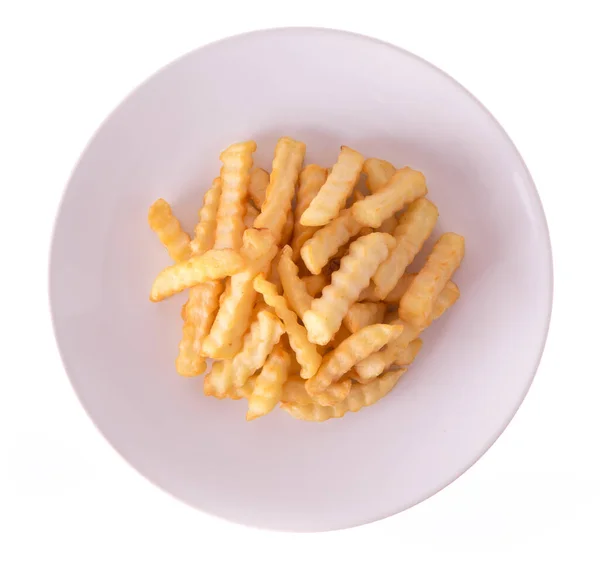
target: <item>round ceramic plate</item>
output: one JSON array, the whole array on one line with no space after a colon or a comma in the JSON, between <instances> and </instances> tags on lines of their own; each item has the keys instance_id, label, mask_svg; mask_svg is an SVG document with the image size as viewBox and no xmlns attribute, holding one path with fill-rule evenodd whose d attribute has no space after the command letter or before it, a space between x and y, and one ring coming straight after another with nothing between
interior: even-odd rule
<instances>
[{"instance_id":1,"label":"round ceramic plate","mask_svg":"<svg viewBox=\"0 0 600 561\"><path fill-rule=\"evenodd\" d=\"M172 495L201 510L235 522L279 530L321 531L358 525L397 513L431 496L462 474L488 449L513 417L532 381L547 335L552 299L551 251L545 218L532 180L514 145L488 111L461 86L433 66L399 48L361 36L323 29L278 29L237 36L196 50L160 71L131 94L102 125L83 154L66 189L55 227L50 270L50 296L57 340L67 373L81 402L105 438L145 477ZM147 224L147 208L158 196L167 199L190 232L205 191L219 172L219 152L233 142L249 139L258 141L255 163L270 170L275 141L285 134L307 143L306 161L331 167L342 143L365 154L421 170L427 178L430 197L440 209L440 219L434 234L453 230L466 236L467 256L454 279L462 290L459 302L424 334L424 348L416 361L389 396L370 408L319 425L295 420L279 410L250 423L245 421L245 401L221 401L203 396L202 378L184 379L173 368L181 331L180 310L185 294L157 304L149 303L149 289L156 274L171 261Z\"/></svg>"}]
</instances>

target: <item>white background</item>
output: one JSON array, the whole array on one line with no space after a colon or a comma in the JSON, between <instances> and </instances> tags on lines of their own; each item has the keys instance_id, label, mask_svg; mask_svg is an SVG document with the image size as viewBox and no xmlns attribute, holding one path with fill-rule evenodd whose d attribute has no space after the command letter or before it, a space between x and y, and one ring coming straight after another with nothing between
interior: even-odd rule
<instances>
[{"instance_id":1,"label":"white background","mask_svg":"<svg viewBox=\"0 0 600 561\"><path fill-rule=\"evenodd\" d=\"M297 3L259 1L195 2L25 0L0 3L0 229L2 242L0 412L0 559L220 559L227 554L250 559L319 559L328 556L372 559L529 560L550 555L581 561L599 559L600 458L598 452L600 368L597 358L600 312L597 277L599 124L598 33L592 1L378 1L356 3L321 0ZM539 189L551 231L555 268L555 303L550 334L536 380L523 406L498 442L466 475L431 499L390 519L347 531L309 535L281 534L239 527L192 510L153 487L122 460L101 437L77 401L62 368L52 334L47 301L47 261L52 223L63 188L84 145L107 114L143 79L173 59L209 41L251 29L288 25L315 25L352 30L396 43L437 65L470 89L496 116L519 148Z\"/></svg>"}]
</instances>

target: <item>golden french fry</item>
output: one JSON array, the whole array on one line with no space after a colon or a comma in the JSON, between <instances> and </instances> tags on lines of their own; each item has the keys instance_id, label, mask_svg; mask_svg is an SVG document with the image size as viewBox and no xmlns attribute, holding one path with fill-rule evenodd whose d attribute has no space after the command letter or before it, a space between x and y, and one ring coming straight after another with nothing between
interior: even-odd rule
<instances>
[{"instance_id":1,"label":"golden french fry","mask_svg":"<svg viewBox=\"0 0 600 561\"><path fill-rule=\"evenodd\" d=\"M256 209L260 211L266 198L266 194L269 184L270 178L268 172L261 168L253 168L250 174L250 179L248 187L248 193L251 200Z\"/></svg>"},{"instance_id":2,"label":"golden french fry","mask_svg":"<svg viewBox=\"0 0 600 561\"><path fill-rule=\"evenodd\" d=\"M280 342L272 351L258 375L252 394L248 400L248 409L246 417L246 421L251 421L272 411L280 400L283 393L283 386L287 379L291 366L291 356Z\"/></svg>"},{"instance_id":3,"label":"golden french fry","mask_svg":"<svg viewBox=\"0 0 600 561\"><path fill-rule=\"evenodd\" d=\"M293 236L291 246L293 250L293 260L297 261L300 255L301 248L308 239L310 239L319 227L302 225L300 221L301 216L308 207L327 179L327 170L315 164L312 164L305 167L300 174L296 206L294 213L295 220Z\"/></svg>"},{"instance_id":4,"label":"golden french fry","mask_svg":"<svg viewBox=\"0 0 600 561\"><path fill-rule=\"evenodd\" d=\"M283 321L289 340L289 342L296 355L297 360L301 367L300 375L306 379L310 378L315 375L320 365L322 359L315 345L309 341L305 328L298 323L296 314L290 310L284 297L278 294L275 285L266 280L264 275L260 274L254 280L254 286L255 290L261 293L267 305L273 308L278 317Z\"/></svg>"},{"instance_id":5,"label":"golden french fry","mask_svg":"<svg viewBox=\"0 0 600 561\"><path fill-rule=\"evenodd\" d=\"M212 326L219 304L219 297L222 293L223 285L221 281L209 281L190 288L188 300L184 307L185 313L182 339L179 345L179 352L176 362L176 368L178 373L184 376L195 376L203 373L206 368L206 362L202 353L202 345Z\"/></svg>"},{"instance_id":6,"label":"golden french fry","mask_svg":"<svg viewBox=\"0 0 600 561\"><path fill-rule=\"evenodd\" d=\"M236 251L228 249L210 250L201 255L195 255L186 260L170 266L161 271L154 281L151 291L150 300L156 302L162 300L185 289L210 280L218 280L239 272L245 266L245 261Z\"/></svg>"},{"instance_id":7,"label":"golden french fry","mask_svg":"<svg viewBox=\"0 0 600 561\"><path fill-rule=\"evenodd\" d=\"M285 246L281 251L278 264L279 277L283 288L284 295L293 311L301 318L306 311L310 308L313 298L308 292L305 283L298 277L298 268L292 259L292 250L289 246Z\"/></svg>"},{"instance_id":8,"label":"golden french fry","mask_svg":"<svg viewBox=\"0 0 600 561\"><path fill-rule=\"evenodd\" d=\"M304 158L306 149L305 144L283 136L276 145L270 182L266 194L266 199L261 208L261 212L255 221L255 228L269 229L278 244L282 238L282 233L291 207L296 185Z\"/></svg>"},{"instance_id":9,"label":"golden french fry","mask_svg":"<svg viewBox=\"0 0 600 561\"><path fill-rule=\"evenodd\" d=\"M386 259L390 251L396 245L393 237L388 234L373 233L358 239L351 244L349 254L342 259L340 269L332 275L331 284L323 289L322 296L312 302L311 309L304 313L303 321L308 332L310 341L317 344L323 345L327 344L338 330L351 305L356 302L362 290L368 286L370 278L375 272L382 261Z\"/></svg>"},{"instance_id":10,"label":"golden french fry","mask_svg":"<svg viewBox=\"0 0 600 561\"><path fill-rule=\"evenodd\" d=\"M166 248L172 259L177 262L187 260L191 255L190 242L190 238L188 234L184 232L179 221L173 214L170 206L164 199L159 199L151 205L148 214L148 220L150 227L158 236L161 242Z\"/></svg>"},{"instance_id":11,"label":"golden french fry","mask_svg":"<svg viewBox=\"0 0 600 561\"><path fill-rule=\"evenodd\" d=\"M404 273L407 267L413 260L431 234L438 218L438 210L436 206L425 198L421 198L410 204L398 221L398 225L394 231L394 236L396 240L396 246L390 253L387 259L381 264L373 277L373 281L376 287L376 295L383 300L393 289Z\"/></svg>"},{"instance_id":12,"label":"golden french fry","mask_svg":"<svg viewBox=\"0 0 600 561\"><path fill-rule=\"evenodd\" d=\"M352 382L350 378L342 379L329 385L324 391L313 395L312 398L314 402L322 406L332 406L343 401L347 397L351 390Z\"/></svg>"},{"instance_id":13,"label":"golden french fry","mask_svg":"<svg viewBox=\"0 0 600 561\"><path fill-rule=\"evenodd\" d=\"M248 229L244 232L241 253L246 264L243 270L233 275L227 280L225 291L220 302L219 310L212 326L210 333L203 343L203 350L206 355L215 358L231 358L238 352L242 344L242 337L249 325L252 311L256 300L256 293L253 287L253 279L258 274L267 271L277 251L272 234L267 230Z\"/></svg>"},{"instance_id":14,"label":"golden french fry","mask_svg":"<svg viewBox=\"0 0 600 561\"><path fill-rule=\"evenodd\" d=\"M383 300L385 302L389 304L398 303L401 298L408 288L414 279L416 275L415 273L405 273L398 281L395 286L387 295ZM372 281L369 286L360 293L359 301L376 302L382 301L376 293L376 289L375 285Z\"/></svg>"},{"instance_id":15,"label":"golden french fry","mask_svg":"<svg viewBox=\"0 0 600 561\"><path fill-rule=\"evenodd\" d=\"M213 371L215 371L215 376L217 379L220 375L219 371L223 366L216 366L222 364L221 362L214 362L212 370L204 377L204 394L207 396L211 396L220 399L226 399L238 400L244 398L248 399L252 394L257 379L257 375L254 375L249 378L243 386L239 387L231 386L226 393L218 393L213 383Z\"/></svg>"},{"instance_id":16,"label":"golden french fry","mask_svg":"<svg viewBox=\"0 0 600 561\"><path fill-rule=\"evenodd\" d=\"M329 385L338 381L342 376L348 372L358 363L373 353L378 351L386 344L400 336L404 328L400 325L375 324L364 328L346 339L336 348L325 356L317 373L314 377L307 381L306 386L309 395L313 396L324 391Z\"/></svg>"},{"instance_id":17,"label":"golden french fry","mask_svg":"<svg viewBox=\"0 0 600 561\"><path fill-rule=\"evenodd\" d=\"M217 215L221 193L221 182L220 178L216 178L213 182L211 187L204 196L203 205L198 214L198 222L195 229L194 238L191 243L191 249L196 254L201 254L214 246L217 223Z\"/></svg>"},{"instance_id":18,"label":"golden french fry","mask_svg":"<svg viewBox=\"0 0 600 561\"><path fill-rule=\"evenodd\" d=\"M323 226L337 216L344 207L347 199L352 192L361 173L364 157L359 153L343 145L340 154L325 182L301 216L300 223L305 226Z\"/></svg>"},{"instance_id":19,"label":"golden french fry","mask_svg":"<svg viewBox=\"0 0 600 561\"><path fill-rule=\"evenodd\" d=\"M354 369L362 381L370 381L379 375L395 363L404 366L410 364L414 359L418 353L422 345L421 339L413 339L406 347L401 337L394 341L390 342L384 349L369 356L357 363Z\"/></svg>"},{"instance_id":20,"label":"golden french fry","mask_svg":"<svg viewBox=\"0 0 600 561\"><path fill-rule=\"evenodd\" d=\"M217 214L217 223L214 246L215 249L230 248L238 251L242 244L242 237L245 227L244 222L250 177L250 172L253 162L252 155L256 148L256 144L253 140L230 145L220 156L222 164L220 176L221 184L221 194Z\"/></svg>"},{"instance_id":21,"label":"golden french fry","mask_svg":"<svg viewBox=\"0 0 600 561\"><path fill-rule=\"evenodd\" d=\"M361 329L367 326L378 323L382 323L386 310L386 303L370 303L372 302L361 303L357 302L351 305L343 321L343 325L345 325L351 333L355 333Z\"/></svg>"},{"instance_id":22,"label":"golden french fry","mask_svg":"<svg viewBox=\"0 0 600 561\"><path fill-rule=\"evenodd\" d=\"M324 275L320 274L318 275L313 275L305 277L301 279L305 285L307 291L310 296L314 298L318 296L322 291L325 286L327 286L328 282L327 278Z\"/></svg>"},{"instance_id":23,"label":"golden french fry","mask_svg":"<svg viewBox=\"0 0 600 561\"><path fill-rule=\"evenodd\" d=\"M369 158L364 162L363 171L366 175L366 183L367 187L371 193L375 193L385 186L396 171L395 167L390 163L384 160L373 158Z\"/></svg>"},{"instance_id":24,"label":"golden french fry","mask_svg":"<svg viewBox=\"0 0 600 561\"><path fill-rule=\"evenodd\" d=\"M315 403L304 404L292 403L283 403L280 407L297 419L308 421L319 422L325 421L331 418L336 418L343 417L346 412L356 412L366 406L372 405L387 395L394 387L405 370L395 370L387 373L367 384L356 384L352 385L350 392L345 400L333 406L322 406Z\"/></svg>"},{"instance_id":25,"label":"golden french fry","mask_svg":"<svg viewBox=\"0 0 600 561\"><path fill-rule=\"evenodd\" d=\"M352 237L357 235L363 226L354 218L350 209L346 209L325 226L314 233L312 237L305 242L300 251L303 261L310 272L316 275L320 273L323 268L342 246L348 242Z\"/></svg>"},{"instance_id":26,"label":"golden french fry","mask_svg":"<svg viewBox=\"0 0 600 561\"><path fill-rule=\"evenodd\" d=\"M293 212L291 208L287 215L287 216L278 245L281 247L287 245L292 237L294 229L294 217Z\"/></svg>"},{"instance_id":27,"label":"golden french fry","mask_svg":"<svg viewBox=\"0 0 600 561\"><path fill-rule=\"evenodd\" d=\"M463 237L453 233L445 233L437 241L424 266L414 279L400 301L399 310L399 317L405 321L421 327L426 325L432 315L435 302L449 280L460 264L464 256L465 246Z\"/></svg>"},{"instance_id":28,"label":"golden french fry","mask_svg":"<svg viewBox=\"0 0 600 561\"><path fill-rule=\"evenodd\" d=\"M255 220L259 213L259 211L255 209L252 204L248 203L246 213L244 217L244 225L246 229L252 228Z\"/></svg>"},{"instance_id":29,"label":"golden french fry","mask_svg":"<svg viewBox=\"0 0 600 561\"><path fill-rule=\"evenodd\" d=\"M424 174L406 167L397 171L383 188L363 200L356 203L352 206L352 212L357 221L366 226L377 228L381 226L383 221L391 217L406 205L427 194L427 189Z\"/></svg>"}]
</instances>

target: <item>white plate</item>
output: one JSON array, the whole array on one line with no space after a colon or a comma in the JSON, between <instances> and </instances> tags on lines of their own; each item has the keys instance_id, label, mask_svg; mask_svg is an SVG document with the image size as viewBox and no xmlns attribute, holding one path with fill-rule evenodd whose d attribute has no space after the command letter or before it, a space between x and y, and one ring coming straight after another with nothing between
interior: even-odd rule
<instances>
[{"instance_id":1,"label":"white plate","mask_svg":"<svg viewBox=\"0 0 600 561\"><path fill-rule=\"evenodd\" d=\"M532 180L514 145L488 111L455 81L419 58L388 44L353 34L321 29L279 29L238 36L196 50L160 71L129 96L103 124L84 153L68 185L56 223L51 259L50 292L56 335L67 373L84 407L108 441L144 476L176 497L204 511L240 523L281 530L316 531L354 526L394 514L427 498L457 478L487 450L513 417L532 381L545 342L553 296L551 253L545 218ZM435 233L450 230L466 235L467 256L455 279L463 294L457 305L424 334L425 345L416 362L386 399L358 413L322 424L300 423L279 410L250 424L245 421L245 402L220 401L203 396L201 380L178 377L173 366L181 327L180 311L184 294L156 305L147 300L152 279L170 260L147 225L147 208L159 196L167 199L191 231L203 194L219 171L218 153L232 142L253 138L260 145L254 162L269 169L276 138L290 135L307 143L307 161L331 166L341 145L423 171L441 216Z\"/></svg>"}]
</instances>

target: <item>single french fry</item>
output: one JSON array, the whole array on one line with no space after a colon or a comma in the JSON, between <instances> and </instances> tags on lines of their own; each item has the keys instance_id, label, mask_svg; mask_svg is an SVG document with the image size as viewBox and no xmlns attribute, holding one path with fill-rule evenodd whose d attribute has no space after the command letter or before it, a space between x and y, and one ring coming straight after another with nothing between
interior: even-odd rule
<instances>
[{"instance_id":1,"label":"single french fry","mask_svg":"<svg viewBox=\"0 0 600 561\"><path fill-rule=\"evenodd\" d=\"M364 328L344 340L340 345L325 356L317 373L314 377L307 381L306 389L311 396L323 392L329 385L338 381L342 376L348 372L358 363L373 353L379 351L382 347L400 336L404 328L400 325L375 324Z\"/></svg>"},{"instance_id":2,"label":"single french fry","mask_svg":"<svg viewBox=\"0 0 600 561\"><path fill-rule=\"evenodd\" d=\"M209 249L212 249L215 241L217 222L217 215L221 193L221 178L216 178L213 182L211 187L204 196L203 205L198 214L198 222L195 229L194 238L191 242L191 248L194 253L198 255L203 253Z\"/></svg>"},{"instance_id":3,"label":"single french fry","mask_svg":"<svg viewBox=\"0 0 600 561\"><path fill-rule=\"evenodd\" d=\"M397 170L391 163L384 160L373 158L369 158L364 162L363 171L366 175L366 183L367 187L371 193L375 193L385 186L385 185Z\"/></svg>"},{"instance_id":4,"label":"single french fry","mask_svg":"<svg viewBox=\"0 0 600 561\"><path fill-rule=\"evenodd\" d=\"M310 296L314 298L321 294L322 290L328 284L328 280L324 275L320 274L318 275L312 275L305 277L301 279L305 285L307 291Z\"/></svg>"},{"instance_id":5,"label":"single french fry","mask_svg":"<svg viewBox=\"0 0 600 561\"><path fill-rule=\"evenodd\" d=\"M375 378L395 363L405 366L411 363L421 349L422 343L422 339L415 339L406 346L400 338L391 342L383 349L369 356L357 363L354 369L362 381L369 381Z\"/></svg>"},{"instance_id":6,"label":"single french fry","mask_svg":"<svg viewBox=\"0 0 600 561\"><path fill-rule=\"evenodd\" d=\"M405 370L396 370L389 372L367 384L353 384L346 400L332 406L322 406L315 403L304 404L294 403L283 403L280 407L297 419L316 422L321 422L329 419L342 417L348 412L356 412L364 407L371 405L383 398L393 389Z\"/></svg>"},{"instance_id":7,"label":"single french fry","mask_svg":"<svg viewBox=\"0 0 600 561\"><path fill-rule=\"evenodd\" d=\"M314 233L312 237L305 242L300 251L303 261L310 272L316 275L320 273L323 268L339 249L361 230L362 226L354 217L350 209L346 209L325 226Z\"/></svg>"},{"instance_id":8,"label":"single french fry","mask_svg":"<svg viewBox=\"0 0 600 561\"><path fill-rule=\"evenodd\" d=\"M300 223L305 226L323 226L337 216L344 207L347 199L352 192L361 172L364 158L361 154L343 145L340 154L324 184L301 216Z\"/></svg>"},{"instance_id":9,"label":"single french fry","mask_svg":"<svg viewBox=\"0 0 600 561\"><path fill-rule=\"evenodd\" d=\"M287 379L291 366L291 356L280 342L272 351L268 357L258 376L252 393L248 400L248 409L246 417L246 421L251 421L272 411L280 400L283 393L283 386Z\"/></svg>"},{"instance_id":10,"label":"single french fry","mask_svg":"<svg viewBox=\"0 0 600 561\"><path fill-rule=\"evenodd\" d=\"M320 365L322 358L318 352L316 346L308 340L306 329L298 323L296 314L290 310L284 297L278 294L275 285L267 281L263 275L258 275L254 280L254 289L262 294L266 304L273 308L278 317L283 321L289 340L289 342L296 355L297 360L301 367L300 375L305 379L310 378L315 375Z\"/></svg>"},{"instance_id":11,"label":"single french fry","mask_svg":"<svg viewBox=\"0 0 600 561\"><path fill-rule=\"evenodd\" d=\"M244 225L246 229L253 228L254 222L259 213L259 211L255 209L252 204L248 203L247 206L246 213L244 217Z\"/></svg>"},{"instance_id":12,"label":"single french fry","mask_svg":"<svg viewBox=\"0 0 600 561\"><path fill-rule=\"evenodd\" d=\"M244 218L248 196L248 187L250 179L250 172L253 162L252 155L256 148L256 144L253 140L230 145L220 156L222 164L220 175L221 185L221 194L217 214L217 223L214 246L215 249L231 248L238 251L242 244L242 238L245 227Z\"/></svg>"},{"instance_id":13,"label":"single french fry","mask_svg":"<svg viewBox=\"0 0 600 561\"><path fill-rule=\"evenodd\" d=\"M352 304L357 301L361 291L367 287L370 279L381 262L386 259L390 251L396 245L393 237L388 234L373 233L358 239L351 244L349 254L342 259L340 269L332 275L331 284L324 288L320 298L313 300L311 307L303 316L303 320L309 335L309 340L314 343L322 345L327 344L339 329L343 319Z\"/></svg>"},{"instance_id":14,"label":"single french fry","mask_svg":"<svg viewBox=\"0 0 600 561\"><path fill-rule=\"evenodd\" d=\"M248 229L244 232L241 253L246 264L243 270L233 275L227 280L225 291L221 299L219 309L209 334L205 340L202 347L205 354L213 358L231 358L240 350L242 343L242 337L249 325L252 311L256 300L256 293L253 287L253 280L256 275L267 271L277 251L272 234L267 230Z\"/></svg>"},{"instance_id":15,"label":"single french fry","mask_svg":"<svg viewBox=\"0 0 600 561\"><path fill-rule=\"evenodd\" d=\"M211 280L218 280L239 272L245 266L245 261L236 251L228 249L210 250L202 255L194 255L185 261L179 262L164 269L156 278L153 284L150 297L151 301L158 302L174 294L201 283Z\"/></svg>"},{"instance_id":16,"label":"single french fry","mask_svg":"<svg viewBox=\"0 0 600 561\"><path fill-rule=\"evenodd\" d=\"M414 279L416 275L415 273L405 273L397 282L395 287L387 294L383 301L389 304L394 303L398 303L401 298L408 288ZM376 293L376 286L372 281L369 286L360 293L359 301L376 302L382 301Z\"/></svg>"},{"instance_id":17,"label":"single french fry","mask_svg":"<svg viewBox=\"0 0 600 561\"><path fill-rule=\"evenodd\" d=\"M357 221L366 226L377 228L381 226L384 221L392 216L406 205L427 194L427 189L424 174L406 167L397 171L391 178L386 185L374 194L368 196L362 201L356 202L352 207L353 214Z\"/></svg>"},{"instance_id":18,"label":"single french fry","mask_svg":"<svg viewBox=\"0 0 600 561\"><path fill-rule=\"evenodd\" d=\"M277 143L275 151L270 181L266 194L266 198L261 208L261 212L255 221L255 227L261 229L269 229L278 244L282 238L282 233L291 208L297 182L304 158L306 149L305 144L283 136Z\"/></svg>"},{"instance_id":19,"label":"single french fry","mask_svg":"<svg viewBox=\"0 0 600 561\"><path fill-rule=\"evenodd\" d=\"M173 214L170 206L164 199L157 199L151 206L148 213L148 220L150 227L158 236L160 241L166 248L172 259L177 262L188 260L192 253L190 246L190 238L188 234L184 232L179 221Z\"/></svg>"},{"instance_id":20,"label":"single french fry","mask_svg":"<svg viewBox=\"0 0 600 561\"><path fill-rule=\"evenodd\" d=\"M383 300L391 292L417 254L422 248L424 243L431 234L438 218L438 210L436 206L425 198L421 198L410 204L398 221L398 225L394 231L394 236L396 240L396 246L390 253L388 257L379 267L372 279L376 287L375 293Z\"/></svg>"},{"instance_id":21,"label":"single french fry","mask_svg":"<svg viewBox=\"0 0 600 561\"><path fill-rule=\"evenodd\" d=\"M292 250L290 246L285 246L281 251L278 266L279 277L281 281L284 295L293 311L301 318L306 311L310 308L313 298L308 292L305 283L298 277L298 268L292 259Z\"/></svg>"},{"instance_id":22,"label":"single french fry","mask_svg":"<svg viewBox=\"0 0 600 561\"><path fill-rule=\"evenodd\" d=\"M327 170L315 164L312 164L305 167L300 174L296 206L294 213L295 220L293 236L291 245L293 252L293 260L297 261L300 255L300 251L305 242L311 238L318 228L314 226L305 226L301 224L300 219L305 210L306 210L327 179Z\"/></svg>"},{"instance_id":23,"label":"single french fry","mask_svg":"<svg viewBox=\"0 0 600 561\"><path fill-rule=\"evenodd\" d=\"M266 198L266 194L269 184L270 178L268 172L261 168L253 168L250 174L250 178L248 188L248 192L250 199L257 210L260 211Z\"/></svg>"},{"instance_id":24,"label":"single french fry","mask_svg":"<svg viewBox=\"0 0 600 561\"><path fill-rule=\"evenodd\" d=\"M356 302L350 306L349 310L344 318L343 323L351 333L355 333L365 327L378 323L382 323L387 307L385 303L373 303L369 302L363 303Z\"/></svg>"},{"instance_id":25,"label":"single french fry","mask_svg":"<svg viewBox=\"0 0 600 561\"><path fill-rule=\"evenodd\" d=\"M432 315L435 302L449 280L460 264L464 256L465 246L463 237L453 233L445 233L438 239L423 268L419 271L400 301L399 310L399 317L405 321L421 327L425 326Z\"/></svg>"}]
</instances>

